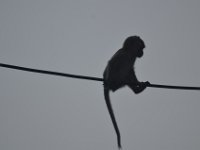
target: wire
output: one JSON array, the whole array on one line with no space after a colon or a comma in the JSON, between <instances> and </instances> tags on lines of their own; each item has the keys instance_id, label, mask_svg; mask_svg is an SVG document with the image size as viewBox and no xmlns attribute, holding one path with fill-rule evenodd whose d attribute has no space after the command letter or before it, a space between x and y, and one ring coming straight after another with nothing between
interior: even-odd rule
<instances>
[{"instance_id":1,"label":"wire","mask_svg":"<svg viewBox=\"0 0 200 150\"><path fill-rule=\"evenodd\" d=\"M74 78L89 80L99 81L103 81L103 79L102 78L94 77L85 76L81 75L77 75L64 73L51 71L43 70L36 69L24 67L12 65L0 63L0 67L8 68L18 70L24 71L37 73L44 74L52 75L57 76L67 77Z\"/></svg>"},{"instance_id":2,"label":"wire","mask_svg":"<svg viewBox=\"0 0 200 150\"><path fill-rule=\"evenodd\" d=\"M88 76L78 75L70 74L59 72L50 71L37 69L30 68L24 67L13 65L8 64L0 63L0 67L8 68L18 70L24 71L37 73L44 74L52 75L56 76L67 77L81 79L97 81L101 81L102 82L104 81L103 78L94 77ZM158 88L172 89L187 90L200 90L200 87L181 86L166 85L154 84L150 84L148 85L147 86L147 87Z\"/></svg>"}]
</instances>

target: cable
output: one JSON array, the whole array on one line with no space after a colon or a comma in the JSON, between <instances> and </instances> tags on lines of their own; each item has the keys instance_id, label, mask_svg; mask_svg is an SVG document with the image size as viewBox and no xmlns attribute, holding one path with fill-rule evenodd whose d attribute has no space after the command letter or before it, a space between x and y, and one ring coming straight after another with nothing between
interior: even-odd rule
<instances>
[{"instance_id":1,"label":"cable","mask_svg":"<svg viewBox=\"0 0 200 150\"><path fill-rule=\"evenodd\" d=\"M8 64L0 63L0 67L8 68L18 70L24 71L37 73L44 74L52 75L57 76L67 77L81 79L97 81L101 81L102 82L104 81L103 78L93 77L89 76L77 75L64 73L51 71L35 69L31 68L24 67L13 65ZM187 90L200 90L200 87L181 86L164 85L156 84L150 84L148 85L147 86L147 87L158 88L172 89Z\"/></svg>"},{"instance_id":2,"label":"cable","mask_svg":"<svg viewBox=\"0 0 200 150\"><path fill-rule=\"evenodd\" d=\"M66 77L76 78L81 79L90 80L99 81L103 81L103 79L102 78L94 77L85 76L79 75L70 74L58 72L43 70L36 69L24 67L12 65L0 63L0 67L8 68L18 70L24 71L37 73L44 74L59 76Z\"/></svg>"},{"instance_id":3,"label":"cable","mask_svg":"<svg viewBox=\"0 0 200 150\"><path fill-rule=\"evenodd\" d=\"M179 86L165 85L153 84L151 84L146 87L160 88L171 89L187 90L200 90L200 87L196 87L184 86Z\"/></svg>"}]
</instances>

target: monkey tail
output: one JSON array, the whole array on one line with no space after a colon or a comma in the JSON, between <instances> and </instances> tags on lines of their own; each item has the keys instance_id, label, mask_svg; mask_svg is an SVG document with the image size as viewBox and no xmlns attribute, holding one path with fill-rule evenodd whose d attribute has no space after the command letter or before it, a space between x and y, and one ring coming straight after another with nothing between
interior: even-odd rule
<instances>
[{"instance_id":1,"label":"monkey tail","mask_svg":"<svg viewBox=\"0 0 200 150\"><path fill-rule=\"evenodd\" d=\"M117 139L118 145L119 150L122 148L121 143L121 137L119 129L116 121L114 113L112 107L110 100L109 94L109 90L105 87L104 88L104 95L107 107L112 121L115 131L117 135Z\"/></svg>"}]
</instances>

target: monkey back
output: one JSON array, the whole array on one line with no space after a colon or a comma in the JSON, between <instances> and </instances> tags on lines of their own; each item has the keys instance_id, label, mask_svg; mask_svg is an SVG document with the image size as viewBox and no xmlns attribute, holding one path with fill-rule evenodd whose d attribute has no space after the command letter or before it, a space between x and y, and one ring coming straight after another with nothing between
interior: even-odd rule
<instances>
[{"instance_id":1,"label":"monkey back","mask_svg":"<svg viewBox=\"0 0 200 150\"><path fill-rule=\"evenodd\" d=\"M113 90L111 91L115 91L120 88L124 86L129 82L132 82L130 81L129 80L133 77L130 77L130 75L134 75L133 64L133 63L131 60L129 55L122 50L124 49L119 49L121 50L118 50L108 62L108 63L103 74L104 80L104 87ZM133 82L135 82L135 81L131 81Z\"/></svg>"}]
</instances>

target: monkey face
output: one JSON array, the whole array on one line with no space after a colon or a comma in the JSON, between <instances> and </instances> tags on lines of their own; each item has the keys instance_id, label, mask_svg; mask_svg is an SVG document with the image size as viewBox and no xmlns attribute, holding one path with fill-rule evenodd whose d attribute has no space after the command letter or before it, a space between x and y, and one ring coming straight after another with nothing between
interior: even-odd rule
<instances>
[{"instance_id":1,"label":"monkey face","mask_svg":"<svg viewBox=\"0 0 200 150\"><path fill-rule=\"evenodd\" d=\"M143 50L145 47L144 42L142 40L138 40L136 44L135 48L137 48L137 53L136 54L138 58L141 58L143 55Z\"/></svg>"},{"instance_id":2,"label":"monkey face","mask_svg":"<svg viewBox=\"0 0 200 150\"><path fill-rule=\"evenodd\" d=\"M143 55L143 49L138 49L137 56L139 58L141 58Z\"/></svg>"}]
</instances>

